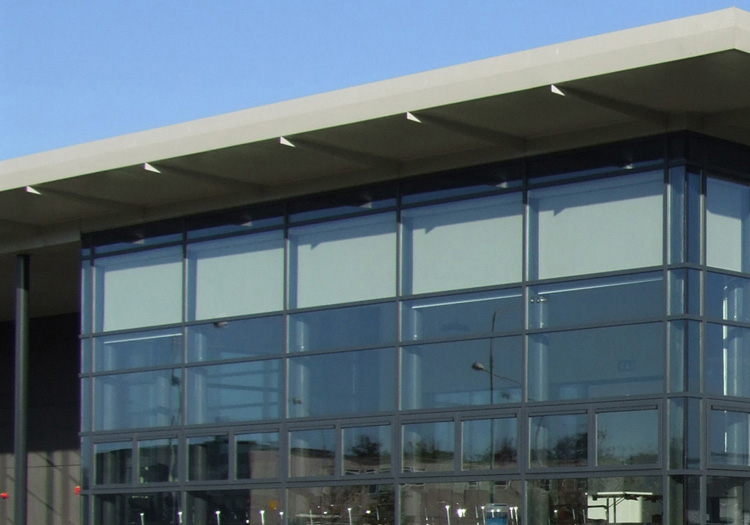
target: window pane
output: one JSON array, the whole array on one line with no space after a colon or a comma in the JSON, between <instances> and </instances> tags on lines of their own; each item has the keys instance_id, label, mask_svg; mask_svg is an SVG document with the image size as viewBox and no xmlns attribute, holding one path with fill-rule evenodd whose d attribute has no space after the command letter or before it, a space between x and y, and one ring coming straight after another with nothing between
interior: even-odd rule
<instances>
[{"instance_id":1,"label":"window pane","mask_svg":"<svg viewBox=\"0 0 750 525\"><path fill-rule=\"evenodd\" d=\"M187 515L183 521L166 522L162 521L153 523L161 525L171 524L230 525L281 525L285 523L282 502L281 491L276 489L245 489L239 490L196 491L187 493L186 505Z\"/></svg>"},{"instance_id":2,"label":"window pane","mask_svg":"<svg viewBox=\"0 0 750 525\"><path fill-rule=\"evenodd\" d=\"M289 323L290 329L289 339L290 351L309 351L361 346L376 346L391 343L396 340L396 303L379 304L310 312L291 315Z\"/></svg>"},{"instance_id":3,"label":"window pane","mask_svg":"<svg viewBox=\"0 0 750 525\"><path fill-rule=\"evenodd\" d=\"M588 418L586 414L565 414L561 415L546 415L530 417L530 467L582 466L587 464L588 452Z\"/></svg>"},{"instance_id":4,"label":"window pane","mask_svg":"<svg viewBox=\"0 0 750 525\"><path fill-rule=\"evenodd\" d=\"M747 253L750 248L750 187L708 177L707 182L706 209L706 239L707 265L735 271L748 271L750 258Z\"/></svg>"},{"instance_id":5,"label":"window pane","mask_svg":"<svg viewBox=\"0 0 750 525\"><path fill-rule=\"evenodd\" d=\"M188 319L207 319L251 314L279 310L283 307L284 242L282 230L252 235L242 236L187 245L188 265Z\"/></svg>"},{"instance_id":6,"label":"window pane","mask_svg":"<svg viewBox=\"0 0 750 525\"><path fill-rule=\"evenodd\" d=\"M522 194L511 194L406 210L401 214L404 227L403 250L403 294L412 294L483 286L520 281L522 256Z\"/></svg>"},{"instance_id":7,"label":"window pane","mask_svg":"<svg viewBox=\"0 0 750 525\"><path fill-rule=\"evenodd\" d=\"M277 360L260 361L188 368L187 374L188 382L188 424L215 423L234 421L246 421L276 418L280 416L280 405L281 363Z\"/></svg>"},{"instance_id":8,"label":"window pane","mask_svg":"<svg viewBox=\"0 0 750 525\"><path fill-rule=\"evenodd\" d=\"M707 392L720 395L750 397L750 329L740 327L708 323L706 327L705 360L706 360L704 376L705 386Z\"/></svg>"},{"instance_id":9,"label":"window pane","mask_svg":"<svg viewBox=\"0 0 750 525\"><path fill-rule=\"evenodd\" d=\"M275 432L244 434L236 436L237 479L252 479L273 478L279 476L279 434Z\"/></svg>"},{"instance_id":10,"label":"window pane","mask_svg":"<svg viewBox=\"0 0 750 525\"><path fill-rule=\"evenodd\" d=\"M377 485L358 485L293 488L288 489L289 516L295 518L289 520L289 524L302 525L319 525L323 524L340 525L395 525L394 498L393 485L379 484Z\"/></svg>"},{"instance_id":11,"label":"window pane","mask_svg":"<svg viewBox=\"0 0 750 525\"><path fill-rule=\"evenodd\" d=\"M396 223L394 214L389 213L352 219L340 220L290 229L290 301L292 307L307 307L380 298L392 296L396 293Z\"/></svg>"},{"instance_id":12,"label":"window pane","mask_svg":"<svg viewBox=\"0 0 750 525\"><path fill-rule=\"evenodd\" d=\"M403 302L403 315L402 340L420 340L424 339L468 336L474 334L520 331L523 323L523 301L520 289L445 296Z\"/></svg>"},{"instance_id":13,"label":"window pane","mask_svg":"<svg viewBox=\"0 0 750 525\"><path fill-rule=\"evenodd\" d=\"M723 410L711 410L709 438L710 454L710 462L714 465L750 466L750 414L746 413Z\"/></svg>"},{"instance_id":14,"label":"window pane","mask_svg":"<svg viewBox=\"0 0 750 525\"><path fill-rule=\"evenodd\" d=\"M726 523L737 524L744 523L750 513L750 499L748 495L750 491L750 479L738 477L721 477L709 476L707 480L706 523L713 524Z\"/></svg>"},{"instance_id":15,"label":"window pane","mask_svg":"<svg viewBox=\"0 0 750 525\"><path fill-rule=\"evenodd\" d=\"M533 190L529 193L530 211L530 271L532 278L549 278L658 265L662 263L663 175L659 172L612 178Z\"/></svg>"},{"instance_id":16,"label":"window pane","mask_svg":"<svg viewBox=\"0 0 750 525\"><path fill-rule=\"evenodd\" d=\"M391 437L390 426L383 425L379 426L348 428L344 428L344 473L348 475L373 474L391 471Z\"/></svg>"},{"instance_id":17,"label":"window pane","mask_svg":"<svg viewBox=\"0 0 750 525\"><path fill-rule=\"evenodd\" d=\"M291 477L310 476L330 476L334 474L334 467L336 444L334 429L317 429L315 430L302 430L290 432L290 453L289 457L290 473Z\"/></svg>"},{"instance_id":18,"label":"window pane","mask_svg":"<svg viewBox=\"0 0 750 525\"><path fill-rule=\"evenodd\" d=\"M520 337L499 338L403 347L402 352L402 409L450 407L521 401L522 387L522 341Z\"/></svg>"},{"instance_id":19,"label":"window pane","mask_svg":"<svg viewBox=\"0 0 750 525\"><path fill-rule=\"evenodd\" d=\"M660 323L652 324L622 326L530 335L529 345L529 399L536 401L628 396L664 392L664 325Z\"/></svg>"},{"instance_id":20,"label":"window pane","mask_svg":"<svg viewBox=\"0 0 750 525\"><path fill-rule=\"evenodd\" d=\"M118 330L181 322L182 318L182 247L171 247L167 248L99 259L95 260L95 285L96 327L97 331Z\"/></svg>"},{"instance_id":21,"label":"window pane","mask_svg":"<svg viewBox=\"0 0 750 525\"><path fill-rule=\"evenodd\" d=\"M597 465L602 466L633 465L641 465L654 464L658 462L659 439L659 421L658 410L648 410L626 411L603 413L597 414Z\"/></svg>"},{"instance_id":22,"label":"window pane","mask_svg":"<svg viewBox=\"0 0 750 525\"><path fill-rule=\"evenodd\" d=\"M290 359L289 404L289 417L302 417L341 414L362 414L395 409L396 393L395 349L378 349L363 351L338 353Z\"/></svg>"},{"instance_id":23,"label":"window pane","mask_svg":"<svg viewBox=\"0 0 750 525\"><path fill-rule=\"evenodd\" d=\"M178 447L176 438L175 438L142 441L138 442L139 456L139 483L165 482L173 482L177 480L177 457Z\"/></svg>"},{"instance_id":24,"label":"window pane","mask_svg":"<svg viewBox=\"0 0 750 525\"><path fill-rule=\"evenodd\" d=\"M662 272L653 272L631 276L585 280L533 287L529 290L529 324L531 328L554 328L575 325L595 324L662 317L665 312L664 298L665 294Z\"/></svg>"},{"instance_id":25,"label":"window pane","mask_svg":"<svg viewBox=\"0 0 750 525\"><path fill-rule=\"evenodd\" d=\"M94 362L96 371L106 371L174 364L182 362L182 330L177 328L104 337L94 338L94 347L95 351Z\"/></svg>"},{"instance_id":26,"label":"window pane","mask_svg":"<svg viewBox=\"0 0 750 525\"><path fill-rule=\"evenodd\" d=\"M130 442L114 442L112 443L99 443L94 446L95 462L95 479L96 484L119 484L132 483L132 450L133 444Z\"/></svg>"},{"instance_id":27,"label":"window pane","mask_svg":"<svg viewBox=\"0 0 750 525\"><path fill-rule=\"evenodd\" d=\"M216 436L209 436L191 437L187 439L188 459L188 480L226 480L228 477L229 461L228 438L225 434Z\"/></svg>"},{"instance_id":28,"label":"window pane","mask_svg":"<svg viewBox=\"0 0 750 525\"><path fill-rule=\"evenodd\" d=\"M746 323L750 322L750 279L740 277L707 272L706 277L706 315L711 318Z\"/></svg>"},{"instance_id":29,"label":"window pane","mask_svg":"<svg viewBox=\"0 0 750 525\"><path fill-rule=\"evenodd\" d=\"M94 377L94 420L95 430L110 430L181 425L181 374L179 369L146 372Z\"/></svg>"},{"instance_id":30,"label":"window pane","mask_svg":"<svg viewBox=\"0 0 750 525\"><path fill-rule=\"evenodd\" d=\"M462 455L463 465L463 470L475 470L513 468L517 465L517 439L518 431L516 418L502 418L500 419L492 419L463 421L463 451Z\"/></svg>"},{"instance_id":31,"label":"window pane","mask_svg":"<svg viewBox=\"0 0 750 525\"><path fill-rule=\"evenodd\" d=\"M444 422L416 423L403 425L403 472L425 472L453 470L454 466L454 425L452 421Z\"/></svg>"},{"instance_id":32,"label":"window pane","mask_svg":"<svg viewBox=\"0 0 750 525\"><path fill-rule=\"evenodd\" d=\"M193 362L242 358L283 353L283 339L284 333L283 320L282 316L275 316L242 320L222 321L188 327L188 360Z\"/></svg>"},{"instance_id":33,"label":"window pane","mask_svg":"<svg viewBox=\"0 0 750 525\"><path fill-rule=\"evenodd\" d=\"M161 493L114 494L98 495L94 497L94 525L153 525L167 523L180 523L180 498L177 492L163 492Z\"/></svg>"}]
</instances>

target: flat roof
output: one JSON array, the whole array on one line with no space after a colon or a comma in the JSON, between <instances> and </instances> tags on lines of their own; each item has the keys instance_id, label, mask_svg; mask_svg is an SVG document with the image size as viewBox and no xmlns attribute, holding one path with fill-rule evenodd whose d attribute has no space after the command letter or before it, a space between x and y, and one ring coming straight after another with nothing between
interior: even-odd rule
<instances>
[{"instance_id":1,"label":"flat roof","mask_svg":"<svg viewBox=\"0 0 750 525\"><path fill-rule=\"evenodd\" d=\"M554 45L136 133L12 159L0 162L0 276L5 259L21 252L44 255L76 252L80 233L210 210L446 169L679 130L692 130L750 145L750 13L732 8L715 12ZM0 280L0 318L6 284ZM28 185L39 193L27 192Z\"/></svg>"}]
</instances>

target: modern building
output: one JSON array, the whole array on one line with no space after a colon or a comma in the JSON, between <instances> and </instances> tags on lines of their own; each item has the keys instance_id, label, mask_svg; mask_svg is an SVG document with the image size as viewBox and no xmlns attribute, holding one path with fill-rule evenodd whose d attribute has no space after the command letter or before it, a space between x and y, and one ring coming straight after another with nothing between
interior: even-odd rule
<instances>
[{"instance_id":1,"label":"modern building","mask_svg":"<svg viewBox=\"0 0 750 525\"><path fill-rule=\"evenodd\" d=\"M0 523L15 524L12 417L13 281L30 277L30 373L27 388L29 523L117 525L531 525L600 523L747 524L750 515L750 12L728 10L566 43L2 162L0 168L0 309L3 317L0 458ZM25 327L22 306L14 322Z\"/></svg>"}]
</instances>

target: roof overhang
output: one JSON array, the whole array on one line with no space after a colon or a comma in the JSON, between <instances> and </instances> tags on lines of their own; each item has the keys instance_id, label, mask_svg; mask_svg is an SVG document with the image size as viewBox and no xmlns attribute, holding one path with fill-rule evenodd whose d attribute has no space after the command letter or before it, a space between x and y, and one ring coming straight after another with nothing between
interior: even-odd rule
<instances>
[{"instance_id":1,"label":"roof overhang","mask_svg":"<svg viewBox=\"0 0 750 525\"><path fill-rule=\"evenodd\" d=\"M180 215L451 168L684 129L685 128L750 145L750 14L735 8L531 50L80 145L0 162L0 254L10 255L78 242L80 233Z\"/></svg>"}]
</instances>

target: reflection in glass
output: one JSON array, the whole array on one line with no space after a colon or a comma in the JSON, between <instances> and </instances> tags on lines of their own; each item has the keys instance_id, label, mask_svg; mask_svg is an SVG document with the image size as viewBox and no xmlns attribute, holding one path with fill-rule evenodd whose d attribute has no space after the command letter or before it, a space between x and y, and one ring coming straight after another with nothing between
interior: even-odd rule
<instances>
[{"instance_id":1,"label":"reflection in glass","mask_svg":"<svg viewBox=\"0 0 750 525\"><path fill-rule=\"evenodd\" d=\"M188 320L220 318L279 310L283 307L284 232L279 230L257 234L233 237L187 245L188 303Z\"/></svg>"},{"instance_id":2,"label":"reflection in glass","mask_svg":"<svg viewBox=\"0 0 750 525\"><path fill-rule=\"evenodd\" d=\"M403 277L402 290L405 295L493 285L520 281L522 261L522 193L516 193L409 209L402 211L403 232Z\"/></svg>"},{"instance_id":3,"label":"reflection in glass","mask_svg":"<svg viewBox=\"0 0 750 525\"><path fill-rule=\"evenodd\" d=\"M597 466L634 465L652 465L658 463L659 439L659 418L657 409L651 410L642 410L611 412L597 414L596 422L597 450Z\"/></svg>"},{"instance_id":4,"label":"reflection in glass","mask_svg":"<svg viewBox=\"0 0 750 525\"><path fill-rule=\"evenodd\" d=\"M528 525L547 525L551 524L568 525L587 523L657 524L663 521L663 497L661 476L637 477L578 478L530 480L527 492Z\"/></svg>"},{"instance_id":5,"label":"reflection in glass","mask_svg":"<svg viewBox=\"0 0 750 525\"><path fill-rule=\"evenodd\" d=\"M379 426L346 428L343 430L344 450L343 465L345 475L373 474L391 471L391 437L390 426L383 425Z\"/></svg>"},{"instance_id":6,"label":"reflection in glass","mask_svg":"<svg viewBox=\"0 0 750 525\"><path fill-rule=\"evenodd\" d=\"M739 272L747 272L750 267L750 257L748 253L750 246L750 187L744 184L734 183L708 177L706 185L706 241L707 265Z\"/></svg>"},{"instance_id":7,"label":"reflection in glass","mask_svg":"<svg viewBox=\"0 0 750 525\"><path fill-rule=\"evenodd\" d=\"M664 315L664 287L662 272L651 272L642 274L610 278L590 279L556 284L531 287L529 291L529 328L555 328L567 326L606 323L660 317Z\"/></svg>"},{"instance_id":8,"label":"reflection in glass","mask_svg":"<svg viewBox=\"0 0 750 525\"><path fill-rule=\"evenodd\" d=\"M728 523L734 525L744 524L750 514L750 479L738 477L727 477L709 476L707 479L706 522L710 524Z\"/></svg>"},{"instance_id":9,"label":"reflection in glass","mask_svg":"<svg viewBox=\"0 0 750 525\"><path fill-rule=\"evenodd\" d=\"M506 525L520 525L523 513L522 506L522 482L513 480L495 482L491 481L474 481L451 483L422 483L401 485L401 501L402 523L438 525L489 525L502 523Z\"/></svg>"},{"instance_id":10,"label":"reflection in glass","mask_svg":"<svg viewBox=\"0 0 750 525\"><path fill-rule=\"evenodd\" d=\"M208 366L192 367L187 369L188 391L188 424L235 421L245 421L276 418L280 416L281 378L281 362L277 360L258 361Z\"/></svg>"},{"instance_id":11,"label":"reflection in glass","mask_svg":"<svg viewBox=\"0 0 750 525\"><path fill-rule=\"evenodd\" d=\"M701 272L693 269L677 269L669 271L670 301L669 312L670 315L680 315L687 314L700 315L701 311Z\"/></svg>"},{"instance_id":12,"label":"reflection in glass","mask_svg":"<svg viewBox=\"0 0 750 525\"><path fill-rule=\"evenodd\" d=\"M298 430L290 432L290 452L289 457L290 473L291 477L312 476L330 476L334 474L334 467L336 442L334 429L315 429L313 430Z\"/></svg>"},{"instance_id":13,"label":"reflection in glass","mask_svg":"<svg viewBox=\"0 0 750 525\"><path fill-rule=\"evenodd\" d=\"M750 414L742 412L723 410L711 410L710 417L709 437L710 457L710 462L715 465L750 466Z\"/></svg>"},{"instance_id":14,"label":"reflection in glass","mask_svg":"<svg viewBox=\"0 0 750 525\"><path fill-rule=\"evenodd\" d=\"M394 503L395 499L393 485L380 484L372 485L324 486L288 489L289 525L393 525L395 521Z\"/></svg>"},{"instance_id":15,"label":"reflection in glass","mask_svg":"<svg viewBox=\"0 0 750 525\"><path fill-rule=\"evenodd\" d=\"M180 506L181 502L179 494L175 492L162 492L158 493L118 494L106 494L94 496L94 525L154 525L175 524L179 523L181 513Z\"/></svg>"},{"instance_id":16,"label":"reflection in glass","mask_svg":"<svg viewBox=\"0 0 750 525\"><path fill-rule=\"evenodd\" d=\"M129 429L144 427L174 426L182 423L181 399L182 383L181 372L178 368L145 372L100 376L94 378L94 431L106 430Z\"/></svg>"},{"instance_id":17,"label":"reflection in glass","mask_svg":"<svg viewBox=\"0 0 750 525\"><path fill-rule=\"evenodd\" d=\"M662 261L663 239L663 171L574 183L529 191L529 222L530 277L542 279L660 265Z\"/></svg>"},{"instance_id":18,"label":"reflection in glass","mask_svg":"<svg viewBox=\"0 0 750 525\"><path fill-rule=\"evenodd\" d=\"M708 323L706 326L705 361L704 377L706 392L726 396L735 396L750 397L750 328L746 328Z\"/></svg>"},{"instance_id":19,"label":"reflection in glass","mask_svg":"<svg viewBox=\"0 0 750 525\"><path fill-rule=\"evenodd\" d=\"M148 440L138 442L139 457L139 483L173 482L177 480L177 457L178 447L176 438Z\"/></svg>"},{"instance_id":20,"label":"reflection in glass","mask_svg":"<svg viewBox=\"0 0 750 525\"><path fill-rule=\"evenodd\" d=\"M219 435L215 436L205 436L191 437L187 438L188 466L188 480L224 480L228 478L229 464L229 452L228 439L227 435Z\"/></svg>"},{"instance_id":21,"label":"reflection in glass","mask_svg":"<svg viewBox=\"0 0 750 525\"><path fill-rule=\"evenodd\" d=\"M299 417L341 414L360 414L378 412L395 409L396 397L396 371L395 350L391 348L349 352L291 358L289 361L289 417Z\"/></svg>"},{"instance_id":22,"label":"reflection in glass","mask_svg":"<svg viewBox=\"0 0 750 525\"><path fill-rule=\"evenodd\" d=\"M508 290L436 297L403 302L403 315L402 340L418 340L449 337L463 337L476 334L518 331L522 328L523 318L523 302L520 288Z\"/></svg>"},{"instance_id":23,"label":"reflection in glass","mask_svg":"<svg viewBox=\"0 0 750 525\"><path fill-rule=\"evenodd\" d=\"M290 302L292 307L299 308L388 297L394 295L396 288L396 222L394 213L382 214L297 227L289 230L290 250Z\"/></svg>"},{"instance_id":24,"label":"reflection in glass","mask_svg":"<svg viewBox=\"0 0 750 525\"><path fill-rule=\"evenodd\" d=\"M671 476L669 479L669 487L670 497L669 514L670 518L669 525L700 525L701 521L701 517L700 508L701 504L700 487L700 478L697 476Z\"/></svg>"},{"instance_id":25,"label":"reflection in glass","mask_svg":"<svg viewBox=\"0 0 750 525\"><path fill-rule=\"evenodd\" d=\"M587 464L588 452L588 418L586 414L556 414L530 417L530 466L537 467L576 466Z\"/></svg>"},{"instance_id":26,"label":"reflection in glass","mask_svg":"<svg viewBox=\"0 0 750 525\"><path fill-rule=\"evenodd\" d=\"M231 359L237 359L257 356L283 353L283 318L280 316L268 317L239 320L221 321L188 327L188 360L192 362Z\"/></svg>"},{"instance_id":27,"label":"reflection in glass","mask_svg":"<svg viewBox=\"0 0 750 525\"><path fill-rule=\"evenodd\" d=\"M402 351L402 409L450 407L521 401L522 385L522 341L520 337L506 337L404 347Z\"/></svg>"},{"instance_id":28,"label":"reflection in glass","mask_svg":"<svg viewBox=\"0 0 750 525\"><path fill-rule=\"evenodd\" d=\"M132 442L112 442L110 443L98 443L94 445L95 465L95 484L123 484L132 482Z\"/></svg>"},{"instance_id":29,"label":"reflection in glass","mask_svg":"<svg viewBox=\"0 0 750 525\"><path fill-rule=\"evenodd\" d=\"M664 387L664 325L660 323L600 328L530 335L529 352L529 399L537 401L629 396L663 392Z\"/></svg>"},{"instance_id":30,"label":"reflection in glass","mask_svg":"<svg viewBox=\"0 0 750 525\"><path fill-rule=\"evenodd\" d=\"M279 476L279 434L275 432L259 433L236 435L236 478L241 479L250 479L273 478Z\"/></svg>"},{"instance_id":31,"label":"reflection in glass","mask_svg":"<svg viewBox=\"0 0 750 525\"><path fill-rule=\"evenodd\" d=\"M416 423L403 425L403 472L425 472L453 470L454 466L454 425L452 421L444 422Z\"/></svg>"},{"instance_id":32,"label":"reflection in glass","mask_svg":"<svg viewBox=\"0 0 750 525\"><path fill-rule=\"evenodd\" d=\"M94 338L94 362L96 371L106 371L174 364L182 361L182 328L133 333L113 336Z\"/></svg>"},{"instance_id":33,"label":"reflection in glass","mask_svg":"<svg viewBox=\"0 0 750 525\"><path fill-rule=\"evenodd\" d=\"M272 489L244 489L236 490L192 491L187 493L186 506L186 514L182 521L169 522L165 520L164 524L222 525L284 525L284 509L280 490Z\"/></svg>"},{"instance_id":34,"label":"reflection in glass","mask_svg":"<svg viewBox=\"0 0 750 525\"><path fill-rule=\"evenodd\" d=\"M276 226L282 226L284 221L284 206L277 204L262 207L254 206L249 209L236 209L221 211L216 213L206 214L186 218L187 240L202 238L217 235L235 233L247 233L251 231Z\"/></svg>"},{"instance_id":35,"label":"reflection in glass","mask_svg":"<svg viewBox=\"0 0 750 525\"><path fill-rule=\"evenodd\" d=\"M750 322L750 279L710 272L706 272L706 317L723 320L742 322L746 323Z\"/></svg>"},{"instance_id":36,"label":"reflection in glass","mask_svg":"<svg viewBox=\"0 0 750 525\"><path fill-rule=\"evenodd\" d=\"M477 470L511 468L517 466L517 439L518 431L516 418L502 418L498 419L489 419L465 421L462 424L463 445L462 458L462 470Z\"/></svg>"},{"instance_id":37,"label":"reflection in glass","mask_svg":"<svg viewBox=\"0 0 750 525\"><path fill-rule=\"evenodd\" d=\"M289 321L289 341L290 351L297 352L364 346L374 346L383 345L393 342L396 338L396 304L391 302L382 304L369 305L292 314Z\"/></svg>"}]
</instances>

